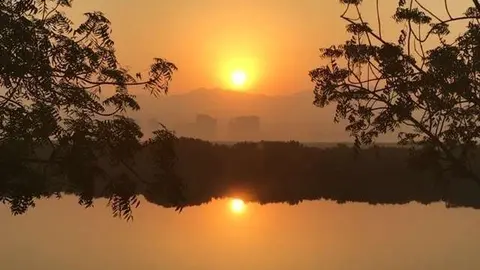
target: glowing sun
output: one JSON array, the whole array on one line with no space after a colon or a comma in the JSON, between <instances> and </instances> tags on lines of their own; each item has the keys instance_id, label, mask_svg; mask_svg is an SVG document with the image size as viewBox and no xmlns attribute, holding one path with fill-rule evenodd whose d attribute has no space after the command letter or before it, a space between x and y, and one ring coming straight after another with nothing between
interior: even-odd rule
<instances>
[{"instance_id":1,"label":"glowing sun","mask_svg":"<svg viewBox=\"0 0 480 270\"><path fill-rule=\"evenodd\" d=\"M241 213L245 211L245 204L243 200L239 199L232 199L230 203L230 207L232 211L232 212L237 213Z\"/></svg>"},{"instance_id":2,"label":"glowing sun","mask_svg":"<svg viewBox=\"0 0 480 270\"><path fill-rule=\"evenodd\" d=\"M232 73L231 77L233 85L237 87L240 87L244 85L247 79L247 76L245 72L241 70L237 70Z\"/></svg>"}]
</instances>

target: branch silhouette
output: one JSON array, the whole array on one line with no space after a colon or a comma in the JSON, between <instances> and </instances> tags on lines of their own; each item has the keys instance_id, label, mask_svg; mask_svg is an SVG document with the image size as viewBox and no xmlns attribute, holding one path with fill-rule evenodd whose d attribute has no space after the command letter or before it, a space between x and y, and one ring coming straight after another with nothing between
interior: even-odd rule
<instances>
[{"instance_id":1,"label":"branch silhouette","mask_svg":"<svg viewBox=\"0 0 480 270\"><path fill-rule=\"evenodd\" d=\"M153 178L151 183L137 182L138 173L132 170L129 163L146 145L139 140L144 136L136 122L124 116L123 111L140 109L133 95L128 92L129 87L142 86L154 95L166 94L176 66L163 58L154 58L145 80L139 72L134 77L118 63L111 34L110 21L100 12L85 12L85 20L75 27L64 11L71 7L72 0L50 0L40 1L20 0L0 2L0 86L7 91L0 96L0 171L2 175L0 182L0 201L8 203L14 214L21 214L34 205L34 199L64 192L76 194L79 198L79 204L90 207L96 194L95 185L99 183L105 187L114 215L131 220L131 207L138 206L137 191L148 189L152 183L158 183L159 188L168 184L173 190L177 183L170 183L168 178ZM158 143L173 143L171 131L157 132L154 139ZM102 87L114 87L114 93L108 96L100 95ZM106 159L115 165L113 169L105 164ZM168 168L158 163L158 170ZM179 192L171 191L176 195L180 196ZM164 159L169 165L172 161Z\"/></svg>"}]
</instances>

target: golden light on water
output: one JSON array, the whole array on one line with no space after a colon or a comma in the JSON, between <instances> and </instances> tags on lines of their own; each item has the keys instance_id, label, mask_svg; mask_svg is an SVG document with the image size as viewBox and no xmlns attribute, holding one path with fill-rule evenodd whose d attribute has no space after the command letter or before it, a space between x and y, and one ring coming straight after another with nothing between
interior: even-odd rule
<instances>
[{"instance_id":1,"label":"golden light on water","mask_svg":"<svg viewBox=\"0 0 480 270\"><path fill-rule=\"evenodd\" d=\"M230 203L230 208L232 211L233 212L239 214L244 212L246 207L244 201L240 199L236 198L234 199L232 199Z\"/></svg>"}]
</instances>

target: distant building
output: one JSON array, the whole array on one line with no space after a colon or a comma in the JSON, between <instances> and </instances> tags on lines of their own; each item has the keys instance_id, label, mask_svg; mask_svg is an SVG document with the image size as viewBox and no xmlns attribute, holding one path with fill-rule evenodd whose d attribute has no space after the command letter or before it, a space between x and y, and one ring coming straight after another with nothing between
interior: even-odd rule
<instances>
[{"instance_id":1,"label":"distant building","mask_svg":"<svg viewBox=\"0 0 480 270\"><path fill-rule=\"evenodd\" d=\"M260 139L260 118L257 116L242 116L231 119L228 125L228 135L229 139L236 141L255 141Z\"/></svg>"},{"instance_id":2,"label":"distant building","mask_svg":"<svg viewBox=\"0 0 480 270\"><path fill-rule=\"evenodd\" d=\"M214 140L216 139L217 131L217 119L205 114L197 114L195 124L195 137L196 137L203 140Z\"/></svg>"}]
</instances>

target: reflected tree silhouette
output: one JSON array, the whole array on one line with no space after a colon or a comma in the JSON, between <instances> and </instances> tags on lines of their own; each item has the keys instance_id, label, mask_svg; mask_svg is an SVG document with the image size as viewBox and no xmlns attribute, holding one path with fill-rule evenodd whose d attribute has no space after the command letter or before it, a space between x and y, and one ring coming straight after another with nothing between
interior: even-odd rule
<instances>
[{"instance_id":1,"label":"reflected tree silhouette","mask_svg":"<svg viewBox=\"0 0 480 270\"><path fill-rule=\"evenodd\" d=\"M229 145L217 144L190 138L180 138L175 142L178 159L175 169L187 187L185 194L187 206L201 205L215 199L241 196L242 200L263 204L274 203L286 203L294 205L305 200L331 200L339 203L354 202L373 204L404 204L414 202L429 204L437 202L445 202L448 207L480 207L480 188L472 179L460 179L453 181L447 191L444 182L437 181L434 173L416 168L407 161L411 151L407 147L387 146L375 146L362 149L357 159L351 146L341 145L330 147L307 146L298 142L246 142ZM160 205L169 207L163 194L158 193L145 196L148 201Z\"/></svg>"},{"instance_id":2,"label":"reflected tree silhouette","mask_svg":"<svg viewBox=\"0 0 480 270\"><path fill-rule=\"evenodd\" d=\"M346 119L357 150L363 145L371 145L380 134L397 131L403 126L409 130L400 133L399 142L412 148L369 148L361 151L362 159L353 158L349 146L321 149L294 142L239 143L232 146L220 145L193 139L180 138L163 126L146 142L140 141L143 135L138 125L123 112L141 109L127 87L143 87L153 95L166 94L176 66L165 59L156 58L146 74L129 72L117 61L109 20L100 12L86 13L84 21L76 27L64 13L72 4L72 0L3 0L0 6L0 200L10 206L13 214L22 214L35 204L37 198L73 194L78 196L80 205L90 207L98 196L107 198L115 216L132 220L132 207L138 207L140 194L150 202L180 210L185 206L198 205L239 191L247 197L242 199L263 203L284 202L295 204L303 200L328 199L342 203L350 201L377 204L393 204L417 201L426 204L443 200L450 206L480 207L478 188L465 178L480 183L476 158L479 135L479 71L480 15L477 1L460 17L451 17L447 0L445 6L448 16L443 19L433 13L419 1L400 1L394 19L404 27L398 41L390 42L383 38L380 19L377 32L363 19L360 0L341 0L347 9L342 16L352 37L345 44L322 49L322 53L331 63L309 72L315 84L315 104L322 107L334 102L337 107L335 120ZM467 21L466 30L457 38L450 38L449 23ZM437 173L437 178L407 167L407 157L420 168L428 168ZM435 37L438 44L427 51L425 43ZM437 182L438 175L446 181Z\"/></svg>"}]
</instances>

